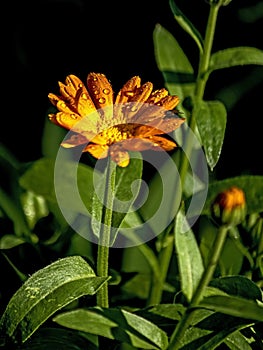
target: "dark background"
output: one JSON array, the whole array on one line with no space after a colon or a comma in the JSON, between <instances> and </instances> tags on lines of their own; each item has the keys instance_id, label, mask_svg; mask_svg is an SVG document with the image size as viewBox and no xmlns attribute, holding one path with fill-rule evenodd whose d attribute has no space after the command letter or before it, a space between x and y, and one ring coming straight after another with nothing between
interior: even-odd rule
<instances>
[{"instance_id":1,"label":"dark background","mask_svg":"<svg viewBox=\"0 0 263 350\"><path fill-rule=\"evenodd\" d=\"M6 60L6 69L3 65L3 75L6 79L6 84L2 81L4 92L2 103L3 110L0 140L21 162L28 162L41 157L41 139L50 103L47 97L49 92L58 93L58 80L63 81L68 74L75 74L85 82L87 74L91 71L104 73L112 83L114 90L118 91L125 82L134 75L140 75L143 81L153 81L155 89L162 87L164 82L155 62L152 34L156 24L159 23L174 35L188 56L195 69L198 61L198 51L195 43L181 28L174 19L167 0L153 1L144 0L124 1L50 0L24 1L10 1L2 15L7 18L8 25L3 33L5 48L2 52L2 58ZM206 99L221 98L228 108L228 120L224 144L221 156L216 168L217 176L222 178L244 174L263 174L262 159L262 129L263 67L253 66L247 66L216 71L210 77L205 94ZM254 11L245 12L247 8L259 5L263 1L253 0L233 0L229 5L220 9L217 26L213 51L235 46L253 46L263 50L262 34L263 26L263 15L259 13L259 8ZM204 36L209 6L204 0L176 0L177 4ZM239 87L242 82L248 85L240 94Z\"/></svg>"}]
</instances>

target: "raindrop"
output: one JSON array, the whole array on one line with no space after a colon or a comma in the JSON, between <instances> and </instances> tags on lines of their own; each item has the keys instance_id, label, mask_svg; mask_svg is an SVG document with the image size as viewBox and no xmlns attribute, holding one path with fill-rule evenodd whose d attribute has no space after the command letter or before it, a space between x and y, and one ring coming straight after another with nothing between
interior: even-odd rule
<instances>
[{"instance_id":1,"label":"raindrop","mask_svg":"<svg viewBox=\"0 0 263 350\"><path fill-rule=\"evenodd\" d=\"M104 97L100 97L98 100L98 102L102 104L105 103L106 99Z\"/></svg>"},{"instance_id":2,"label":"raindrop","mask_svg":"<svg viewBox=\"0 0 263 350\"><path fill-rule=\"evenodd\" d=\"M104 90L103 88L103 93L107 95L110 93L110 90L106 88Z\"/></svg>"},{"instance_id":3,"label":"raindrop","mask_svg":"<svg viewBox=\"0 0 263 350\"><path fill-rule=\"evenodd\" d=\"M99 90L95 90L93 91L94 95L97 95L101 92Z\"/></svg>"}]
</instances>

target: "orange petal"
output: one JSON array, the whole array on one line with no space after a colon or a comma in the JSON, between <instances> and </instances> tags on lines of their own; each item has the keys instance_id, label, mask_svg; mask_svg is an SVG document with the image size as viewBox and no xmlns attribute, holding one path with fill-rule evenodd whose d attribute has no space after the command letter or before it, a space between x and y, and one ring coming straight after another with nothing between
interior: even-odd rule
<instances>
[{"instance_id":1,"label":"orange petal","mask_svg":"<svg viewBox=\"0 0 263 350\"><path fill-rule=\"evenodd\" d=\"M148 103L152 103L155 104L168 95L168 91L164 88L161 89L153 91L149 97L146 102Z\"/></svg>"},{"instance_id":2,"label":"orange petal","mask_svg":"<svg viewBox=\"0 0 263 350\"><path fill-rule=\"evenodd\" d=\"M120 145L116 144L115 144L111 147L110 148L110 155L113 161L117 163L119 167L127 167L130 161L129 153L121 148Z\"/></svg>"},{"instance_id":3,"label":"orange petal","mask_svg":"<svg viewBox=\"0 0 263 350\"><path fill-rule=\"evenodd\" d=\"M61 145L66 148L70 148L74 147L88 143L88 139L80 134L74 134L67 139L62 142Z\"/></svg>"},{"instance_id":4,"label":"orange petal","mask_svg":"<svg viewBox=\"0 0 263 350\"><path fill-rule=\"evenodd\" d=\"M165 137L157 136L153 136L150 140L152 143L152 147L150 148L156 151L162 151L162 150L166 151L170 151L174 149L178 145L172 140L166 139Z\"/></svg>"},{"instance_id":5,"label":"orange petal","mask_svg":"<svg viewBox=\"0 0 263 350\"><path fill-rule=\"evenodd\" d=\"M59 112L55 114L49 114L49 119L55 124L63 127L69 130L73 128L76 124L77 122L81 120L81 118L79 115L72 113L74 112L69 113Z\"/></svg>"},{"instance_id":6,"label":"orange petal","mask_svg":"<svg viewBox=\"0 0 263 350\"><path fill-rule=\"evenodd\" d=\"M134 95L136 90L140 87L141 81L140 77L139 76L135 76L133 77L125 83L117 95L115 100L115 104L123 104L129 101Z\"/></svg>"},{"instance_id":7,"label":"orange petal","mask_svg":"<svg viewBox=\"0 0 263 350\"><path fill-rule=\"evenodd\" d=\"M84 152L88 152L94 157L98 159L106 158L108 154L108 149L110 148L106 145L98 145L91 143L87 145L87 147L82 151Z\"/></svg>"},{"instance_id":8,"label":"orange petal","mask_svg":"<svg viewBox=\"0 0 263 350\"><path fill-rule=\"evenodd\" d=\"M113 104L113 92L112 87L110 83L104 74L98 73L89 73L87 78L87 82L88 90L96 107L98 108L102 108Z\"/></svg>"},{"instance_id":9,"label":"orange petal","mask_svg":"<svg viewBox=\"0 0 263 350\"><path fill-rule=\"evenodd\" d=\"M165 108L167 110L172 110L178 105L180 101L179 97L175 95L174 96L170 96L170 95L161 99L156 105Z\"/></svg>"}]
</instances>

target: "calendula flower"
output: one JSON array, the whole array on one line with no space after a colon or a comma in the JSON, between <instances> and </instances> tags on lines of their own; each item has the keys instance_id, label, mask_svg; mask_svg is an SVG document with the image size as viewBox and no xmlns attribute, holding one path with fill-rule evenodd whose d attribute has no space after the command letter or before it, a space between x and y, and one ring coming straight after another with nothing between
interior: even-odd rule
<instances>
[{"instance_id":1,"label":"calendula flower","mask_svg":"<svg viewBox=\"0 0 263 350\"><path fill-rule=\"evenodd\" d=\"M221 224L226 224L235 225L239 224L244 220L246 213L246 204L245 195L242 189L234 186L218 194L213 202L212 211L214 218Z\"/></svg>"},{"instance_id":2,"label":"calendula flower","mask_svg":"<svg viewBox=\"0 0 263 350\"><path fill-rule=\"evenodd\" d=\"M62 142L62 146L68 148L83 145L83 152L88 152L97 159L104 158L109 155L120 167L127 167L130 159L128 151L160 150L171 151L177 146L175 142L168 138L166 134L176 129L184 122L184 118L179 118L174 112L167 115L169 111L173 111L179 102L178 96L171 96L166 89L153 90L153 85L150 81L141 85L141 80L139 76L132 77L115 96L111 85L104 74L91 72L87 78L87 87L76 75L68 75L64 84L59 81L60 95L49 93L48 97L53 105L57 107L58 113L48 115L52 122L73 132L71 136Z\"/></svg>"}]
</instances>

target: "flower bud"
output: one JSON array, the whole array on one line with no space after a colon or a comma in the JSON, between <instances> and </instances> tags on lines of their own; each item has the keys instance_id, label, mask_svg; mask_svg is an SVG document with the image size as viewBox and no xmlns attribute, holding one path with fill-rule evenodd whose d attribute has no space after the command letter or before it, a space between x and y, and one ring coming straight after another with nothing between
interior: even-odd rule
<instances>
[{"instance_id":1,"label":"flower bud","mask_svg":"<svg viewBox=\"0 0 263 350\"><path fill-rule=\"evenodd\" d=\"M244 219L246 215L246 203L244 191L239 188L234 186L218 194L215 199L212 205L212 214L214 218L220 225L224 224L234 226L240 224Z\"/></svg>"}]
</instances>

